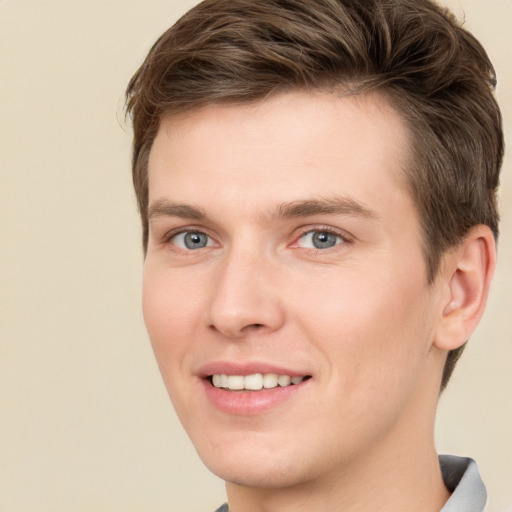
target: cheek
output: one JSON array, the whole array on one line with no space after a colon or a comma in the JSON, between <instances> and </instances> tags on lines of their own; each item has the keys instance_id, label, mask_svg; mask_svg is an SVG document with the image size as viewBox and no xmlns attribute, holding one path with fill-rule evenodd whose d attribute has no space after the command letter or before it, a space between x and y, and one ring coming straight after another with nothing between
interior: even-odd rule
<instances>
[{"instance_id":1,"label":"cheek","mask_svg":"<svg viewBox=\"0 0 512 512\"><path fill-rule=\"evenodd\" d=\"M186 425L189 412L189 401L185 398L195 391L189 387L196 385L194 381L186 378L190 373L189 357L194 348L195 339L194 332L198 324L198 316L197 291L192 287L175 279L171 272L155 271L150 268L145 268L144 274L142 303L144 320L158 366L168 393L176 411L182 422Z\"/></svg>"},{"instance_id":2,"label":"cheek","mask_svg":"<svg viewBox=\"0 0 512 512\"><path fill-rule=\"evenodd\" d=\"M302 315L309 323L305 325L306 320L300 320L319 350L323 352L332 373L342 387L354 390L370 387L383 389L404 384L428 355L431 316L428 311L428 289L421 273L406 270L385 274L371 271L347 273L332 280L320 293L314 292L307 298L299 309L303 310L309 306L308 315ZM313 287L303 286L306 291Z\"/></svg>"},{"instance_id":3,"label":"cheek","mask_svg":"<svg viewBox=\"0 0 512 512\"><path fill-rule=\"evenodd\" d=\"M174 279L171 273L157 271L149 266L144 271L142 302L144 321L160 368L163 374L167 366L179 364L185 351L187 345L186 341L191 339L193 325L197 325L196 313L197 309L197 293L193 293L194 288Z\"/></svg>"}]
</instances>

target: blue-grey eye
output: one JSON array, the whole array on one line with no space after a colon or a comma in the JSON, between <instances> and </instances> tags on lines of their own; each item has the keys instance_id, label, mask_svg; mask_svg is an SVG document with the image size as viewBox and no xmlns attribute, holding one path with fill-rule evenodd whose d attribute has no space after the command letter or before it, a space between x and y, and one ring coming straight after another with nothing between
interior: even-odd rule
<instances>
[{"instance_id":1,"label":"blue-grey eye","mask_svg":"<svg viewBox=\"0 0 512 512\"><path fill-rule=\"evenodd\" d=\"M201 249L210 245L211 245L211 240L207 234L200 232L185 232L177 234L173 238L173 244L182 249L189 250L194 250Z\"/></svg>"},{"instance_id":2,"label":"blue-grey eye","mask_svg":"<svg viewBox=\"0 0 512 512\"><path fill-rule=\"evenodd\" d=\"M321 249L328 249L333 247L344 242L343 238L339 235L328 231L313 230L306 233L300 238L299 243L300 247L308 248Z\"/></svg>"}]
</instances>

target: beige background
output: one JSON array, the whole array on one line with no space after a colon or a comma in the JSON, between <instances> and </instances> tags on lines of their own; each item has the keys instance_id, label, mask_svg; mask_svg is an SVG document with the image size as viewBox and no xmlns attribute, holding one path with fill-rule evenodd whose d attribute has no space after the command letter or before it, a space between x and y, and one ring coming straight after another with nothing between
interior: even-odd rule
<instances>
[{"instance_id":1,"label":"beige background","mask_svg":"<svg viewBox=\"0 0 512 512\"><path fill-rule=\"evenodd\" d=\"M129 171L130 132L123 124L122 108L124 87L156 37L191 5L193 1L0 0L0 507L0 512L163 511L212 511L223 499L223 484L204 469L173 415L150 349L140 313L141 257L138 222ZM490 512L512 510L512 172L510 154L502 179L502 235L499 267L486 316L474 337L446 394L441 399L437 437L440 451L473 455L479 462L491 496ZM461 16L465 11L468 25L485 44L498 70L500 99L508 129L508 146L512 127L511 0L454 0L449 2Z\"/></svg>"}]
</instances>

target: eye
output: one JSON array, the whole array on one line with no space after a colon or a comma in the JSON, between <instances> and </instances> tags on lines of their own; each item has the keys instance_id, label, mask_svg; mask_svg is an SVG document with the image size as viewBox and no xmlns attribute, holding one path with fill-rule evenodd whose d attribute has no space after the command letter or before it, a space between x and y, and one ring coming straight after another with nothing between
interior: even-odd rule
<instances>
[{"instance_id":1,"label":"eye","mask_svg":"<svg viewBox=\"0 0 512 512\"><path fill-rule=\"evenodd\" d=\"M193 231L186 232L182 232L175 235L171 238L172 243L177 247L184 250L195 250L204 248L213 245L211 238L206 234L201 232Z\"/></svg>"},{"instance_id":2,"label":"eye","mask_svg":"<svg viewBox=\"0 0 512 512\"><path fill-rule=\"evenodd\" d=\"M344 242L344 239L338 234L324 230L312 230L303 234L298 241L298 246L305 248L324 249L329 249Z\"/></svg>"}]
</instances>

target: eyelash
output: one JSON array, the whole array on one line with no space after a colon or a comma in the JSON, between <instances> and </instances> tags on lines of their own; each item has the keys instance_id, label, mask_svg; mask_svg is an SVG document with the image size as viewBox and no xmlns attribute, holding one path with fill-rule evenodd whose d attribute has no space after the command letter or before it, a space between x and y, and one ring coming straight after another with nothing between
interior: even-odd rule
<instances>
[{"instance_id":1,"label":"eyelash","mask_svg":"<svg viewBox=\"0 0 512 512\"><path fill-rule=\"evenodd\" d=\"M337 246L352 243L353 238L344 231L337 230L329 226L320 226L308 226L299 229L298 235L293 237L293 241L290 246L292 248L298 248L317 253L328 252L336 248ZM189 255L211 246L208 245L203 248L191 249L186 249L176 246L173 242L178 236L186 234L200 234L204 235L210 239L208 243L213 242L215 245L215 239L203 228L191 226L184 228L174 230L164 235L162 239L162 244L169 246L172 251ZM323 248L301 247L298 242L307 235L315 232L333 235L340 238L341 242L331 247Z\"/></svg>"},{"instance_id":2,"label":"eyelash","mask_svg":"<svg viewBox=\"0 0 512 512\"><path fill-rule=\"evenodd\" d=\"M317 252L315 253L327 252L332 249L335 249L337 246L351 243L353 240L353 238L343 231L337 230L329 226L324 226L321 225L317 226L308 226L300 229L299 235L295 239L291 247L296 247ZM341 242L336 244L332 247L326 248L304 248L299 246L299 241L307 235L315 232L318 233L324 233L328 234L333 235L340 238Z\"/></svg>"},{"instance_id":3,"label":"eyelash","mask_svg":"<svg viewBox=\"0 0 512 512\"><path fill-rule=\"evenodd\" d=\"M211 241L215 242L215 239L206 231L202 228L191 226L190 227L182 228L166 233L162 239L162 244L169 246L172 250L177 252L190 254L198 251L200 249L184 249L179 247L172 243L178 236L188 234L195 234L204 235ZM205 248L210 246L207 245Z\"/></svg>"}]
</instances>

